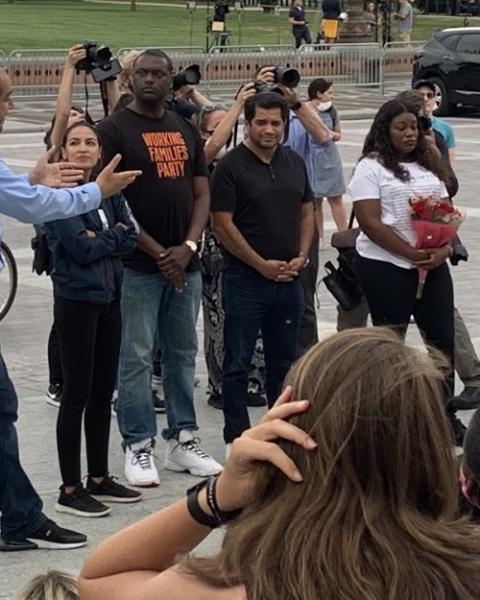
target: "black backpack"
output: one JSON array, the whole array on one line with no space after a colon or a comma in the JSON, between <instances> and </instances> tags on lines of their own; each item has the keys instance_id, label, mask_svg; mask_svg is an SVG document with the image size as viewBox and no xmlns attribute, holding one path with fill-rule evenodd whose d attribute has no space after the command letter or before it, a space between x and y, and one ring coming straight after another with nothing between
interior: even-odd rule
<instances>
[{"instance_id":1,"label":"black backpack","mask_svg":"<svg viewBox=\"0 0 480 600\"><path fill-rule=\"evenodd\" d=\"M40 275L44 273L48 276L52 270L52 255L48 245L46 230L41 223L33 226L35 231L35 235L31 240L31 247L34 253L32 267L32 271Z\"/></svg>"}]
</instances>

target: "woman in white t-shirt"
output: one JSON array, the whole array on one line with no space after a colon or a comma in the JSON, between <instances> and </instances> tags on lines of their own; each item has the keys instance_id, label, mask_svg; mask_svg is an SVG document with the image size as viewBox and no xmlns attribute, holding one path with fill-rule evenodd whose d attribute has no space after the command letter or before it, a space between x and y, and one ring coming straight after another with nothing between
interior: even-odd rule
<instances>
[{"instance_id":1,"label":"woman in white t-shirt","mask_svg":"<svg viewBox=\"0 0 480 600\"><path fill-rule=\"evenodd\" d=\"M452 251L449 243L439 248L426 250L415 249L416 236L411 223L409 200L415 196L435 196L448 200L446 185L449 175L431 149L418 122L418 116L398 100L390 100L380 108L365 141L361 159L357 165L349 187L361 233L357 239L358 269L361 285L367 300L374 325L386 325L394 327L401 335L405 335L412 314L426 343L442 351L454 366L453 284L446 261ZM429 270L421 300L416 299L418 280L417 265ZM465 428L450 409L449 413L456 442L461 443ZM454 377L448 377L448 396L453 396Z\"/></svg>"}]
</instances>

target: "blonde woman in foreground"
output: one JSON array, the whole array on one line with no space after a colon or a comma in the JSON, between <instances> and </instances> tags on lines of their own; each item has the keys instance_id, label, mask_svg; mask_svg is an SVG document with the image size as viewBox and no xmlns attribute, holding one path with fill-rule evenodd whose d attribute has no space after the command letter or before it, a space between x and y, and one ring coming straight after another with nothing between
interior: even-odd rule
<instances>
[{"instance_id":1,"label":"blonde woman in foreground","mask_svg":"<svg viewBox=\"0 0 480 600\"><path fill-rule=\"evenodd\" d=\"M448 600L472 600L480 597L480 533L475 526L457 518L457 484L450 432L442 406L443 375L438 366L444 363L405 345L396 334L385 328L347 330L328 338L309 350L293 368L288 378L289 385L262 421L235 441L223 472L206 486L185 498L111 537L92 553L80 575L81 600L185 600ZM212 558L196 558L189 554L211 531L198 521L212 524L229 521L220 553Z\"/></svg>"}]
</instances>

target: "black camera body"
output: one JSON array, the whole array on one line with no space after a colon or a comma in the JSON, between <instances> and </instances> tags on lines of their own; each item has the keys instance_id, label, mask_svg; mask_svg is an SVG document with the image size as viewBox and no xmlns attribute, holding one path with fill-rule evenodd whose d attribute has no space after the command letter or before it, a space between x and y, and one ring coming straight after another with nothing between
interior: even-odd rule
<instances>
[{"instance_id":1,"label":"black camera body","mask_svg":"<svg viewBox=\"0 0 480 600\"><path fill-rule=\"evenodd\" d=\"M176 91L185 85L197 85L201 80L200 66L197 64L192 64L183 69L176 74L173 79L173 90Z\"/></svg>"},{"instance_id":2,"label":"black camera body","mask_svg":"<svg viewBox=\"0 0 480 600\"><path fill-rule=\"evenodd\" d=\"M112 58L112 54L109 48L105 46L99 46L95 41L87 41L82 44L86 51L86 57L77 63L76 68L77 71L84 71L91 74L95 82L100 83L106 80L115 78L122 70L121 66L118 60Z\"/></svg>"},{"instance_id":3,"label":"black camera body","mask_svg":"<svg viewBox=\"0 0 480 600\"><path fill-rule=\"evenodd\" d=\"M274 76L274 84L270 85L261 80L254 81L254 88L257 93L277 93L282 96L285 94L279 84L289 88L294 88L300 83L300 73L295 68L288 68L280 66L277 66L272 69Z\"/></svg>"}]
</instances>

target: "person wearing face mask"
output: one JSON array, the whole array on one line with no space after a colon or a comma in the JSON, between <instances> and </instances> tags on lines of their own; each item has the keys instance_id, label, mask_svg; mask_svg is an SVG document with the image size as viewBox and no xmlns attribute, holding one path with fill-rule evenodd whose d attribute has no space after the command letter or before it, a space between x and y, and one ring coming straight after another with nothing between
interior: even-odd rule
<instances>
[{"instance_id":1,"label":"person wearing face mask","mask_svg":"<svg viewBox=\"0 0 480 600\"><path fill-rule=\"evenodd\" d=\"M309 134L308 139L308 155L307 168L311 185L315 195L315 212L318 232L320 239L320 248L324 246L324 234L323 199L327 198L337 230L341 231L347 228L348 223L346 210L343 203L343 195L346 191L341 157L336 144L342 137L339 113L333 105L333 97L332 82L321 78L317 78L311 82L308 88L308 105L318 113L328 131L328 140L321 144Z\"/></svg>"}]
</instances>

